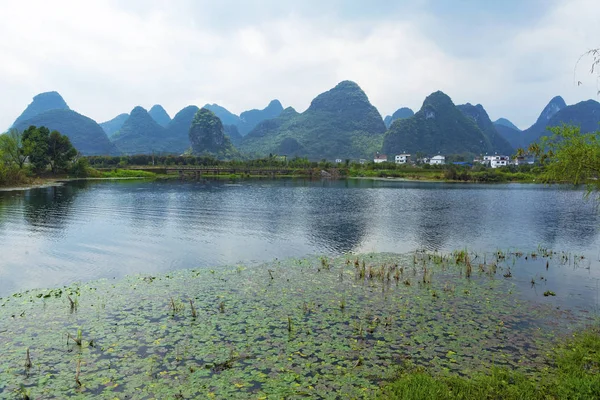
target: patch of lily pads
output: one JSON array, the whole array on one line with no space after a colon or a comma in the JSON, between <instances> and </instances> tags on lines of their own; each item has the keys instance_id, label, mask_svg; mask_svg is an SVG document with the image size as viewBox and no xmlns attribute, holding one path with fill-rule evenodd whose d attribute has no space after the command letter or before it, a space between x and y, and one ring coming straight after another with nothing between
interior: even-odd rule
<instances>
[{"instance_id":1,"label":"patch of lily pads","mask_svg":"<svg viewBox=\"0 0 600 400\"><path fill-rule=\"evenodd\" d=\"M528 300L511 278L511 259L524 259L522 254L477 255L463 251L445 255L432 253L348 255L334 258L316 257L278 261L254 267L237 266L177 271L162 276L133 276L117 281L100 281L49 290L34 290L0 299L0 396L27 399L55 397L127 399L257 398L372 398L383 383L395 376L400 369L417 365L439 373L466 375L493 365L530 372L545 366L547 353L557 338L588 324L589 315L572 312L548 302ZM546 263L560 263L561 259L548 254Z\"/></svg>"}]
</instances>

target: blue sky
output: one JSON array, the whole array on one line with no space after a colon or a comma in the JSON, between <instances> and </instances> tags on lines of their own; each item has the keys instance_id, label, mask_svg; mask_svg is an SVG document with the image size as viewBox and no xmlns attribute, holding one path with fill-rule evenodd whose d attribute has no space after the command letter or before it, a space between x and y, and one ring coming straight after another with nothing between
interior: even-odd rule
<instances>
[{"instance_id":1,"label":"blue sky","mask_svg":"<svg viewBox=\"0 0 600 400\"><path fill-rule=\"evenodd\" d=\"M357 82L384 116L405 105L417 110L427 95L441 89L457 103L482 103L492 118L507 117L524 129L533 123L550 98L561 94L569 104L597 97L597 77L588 75L586 63L574 72L578 57L589 48L600 47L600 2L596 0L454 0L372 1L312 0L296 1L96 0L92 1L58 0L51 2L40 0L0 1L1 34L0 93L0 126L9 126L37 92L58 90L72 108L101 122L140 105L148 109L155 103L162 104L171 115L190 104L218 103L236 113L266 106L273 97L302 112L315 96L345 79Z\"/></svg>"}]
</instances>

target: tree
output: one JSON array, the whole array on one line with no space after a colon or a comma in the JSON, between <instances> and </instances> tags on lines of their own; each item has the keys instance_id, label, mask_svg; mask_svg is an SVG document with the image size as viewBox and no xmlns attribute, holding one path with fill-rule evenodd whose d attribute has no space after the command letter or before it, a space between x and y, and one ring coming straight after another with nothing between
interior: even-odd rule
<instances>
[{"instance_id":1,"label":"tree","mask_svg":"<svg viewBox=\"0 0 600 400\"><path fill-rule=\"evenodd\" d=\"M22 133L15 129L10 129L7 133L0 135L0 153L2 153L5 161L10 164L17 165L19 169L22 169L27 158L24 152L22 137Z\"/></svg>"},{"instance_id":2,"label":"tree","mask_svg":"<svg viewBox=\"0 0 600 400\"><path fill-rule=\"evenodd\" d=\"M600 132L582 134L579 127L564 125L551 128L552 136L542 138L538 153L545 168L545 178L551 182L567 182L575 184L588 184L588 192L600 190Z\"/></svg>"},{"instance_id":3,"label":"tree","mask_svg":"<svg viewBox=\"0 0 600 400\"><path fill-rule=\"evenodd\" d=\"M63 170L67 168L70 163L75 157L77 154L77 150L72 145L69 138L65 135L61 135L58 131L52 131L48 139L48 160L50 164L52 172L55 173L59 170Z\"/></svg>"},{"instance_id":4,"label":"tree","mask_svg":"<svg viewBox=\"0 0 600 400\"><path fill-rule=\"evenodd\" d=\"M29 161L36 172L42 172L47 166L49 161L48 158L48 148L50 132L48 128L42 126L38 128L34 126L31 126L23 132L22 138L24 154L29 157Z\"/></svg>"}]
</instances>

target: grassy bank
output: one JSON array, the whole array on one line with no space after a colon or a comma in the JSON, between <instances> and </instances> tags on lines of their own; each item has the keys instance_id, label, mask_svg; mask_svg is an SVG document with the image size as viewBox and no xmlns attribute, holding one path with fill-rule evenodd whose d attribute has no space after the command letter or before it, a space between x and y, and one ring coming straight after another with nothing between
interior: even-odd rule
<instances>
[{"instance_id":1,"label":"grassy bank","mask_svg":"<svg viewBox=\"0 0 600 400\"><path fill-rule=\"evenodd\" d=\"M151 172L138 170L118 169L112 170L99 172L99 171L89 176L104 178L138 178L153 179L157 177L157 174Z\"/></svg>"},{"instance_id":2,"label":"grassy bank","mask_svg":"<svg viewBox=\"0 0 600 400\"><path fill-rule=\"evenodd\" d=\"M507 368L537 383L553 362L548 358L555 343L583 328L587 320L577 314L556 307L550 298L531 304L520 296L509 276L515 262L547 263L551 269L561 262L550 253L526 260L522 254L475 255L463 251L450 255L419 253L406 255L386 254L282 260L258 266L237 266L178 271L158 276L132 276L119 281L101 281L48 290L35 290L0 299L1 336L0 394L14 397L135 398L365 398L402 396L404 388L430 379L454 392L460 375L477 379L495 368Z\"/></svg>"},{"instance_id":3,"label":"grassy bank","mask_svg":"<svg viewBox=\"0 0 600 400\"><path fill-rule=\"evenodd\" d=\"M401 372L394 382L384 387L376 398L381 399L402 399L406 400L437 399L441 400L460 399L470 400L489 399L517 400L522 399L540 400L555 399L600 399L600 330L596 328L588 328L559 343L556 348L549 351L547 358L547 366L530 375L504 368L493 367L486 371L476 373L470 377L443 375L432 375L420 369L411 369Z\"/></svg>"},{"instance_id":4,"label":"grassy bank","mask_svg":"<svg viewBox=\"0 0 600 400\"><path fill-rule=\"evenodd\" d=\"M390 169L351 168L348 172L348 176L352 177L381 178L398 178L410 180L444 181L463 182L497 183L510 182L541 182L539 174L527 172L512 171L508 169L485 169L473 170L469 168L428 168L407 166Z\"/></svg>"}]
</instances>

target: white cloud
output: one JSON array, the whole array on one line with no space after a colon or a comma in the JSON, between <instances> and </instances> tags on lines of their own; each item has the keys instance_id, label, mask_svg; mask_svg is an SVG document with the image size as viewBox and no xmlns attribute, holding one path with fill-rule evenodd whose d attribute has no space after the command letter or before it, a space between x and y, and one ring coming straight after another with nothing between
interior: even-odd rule
<instances>
[{"instance_id":1,"label":"white cloud","mask_svg":"<svg viewBox=\"0 0 600 400\"><path fill-rule=\"evenodd\" d=\"M534 23L490 36L502 38L467 56L457 54L436 39L427 28L445 16L418 12L347 17L330 5L320 7L317 1L290 7L283 2L263 0L235 8L235 4L186 1L119 2L111 0L0 1L0 15L4 16L0 36L11 40L0 40L0 94L0 126L9 126L35 94L49 90L58 90L72 108L101 122L138 105L147 107L160 102L172 115L188 104L218 103L237 113L249 108L263 108L273 97L301 111L308 106L312 98L344 79L357 81L384 116L402 106L419 108L425 96L436 90L444 90L457 102L482 102L492 117L507 116L523 127L530 124L550 98L561 93L570 103L595 95L595 83L589 76L583 89L573 85L572 72L578 56L600 38L600 3L589 0L564 0ZM493 25L486 28L489 32L506 27Z\"/></svg>"}]
</instances>

